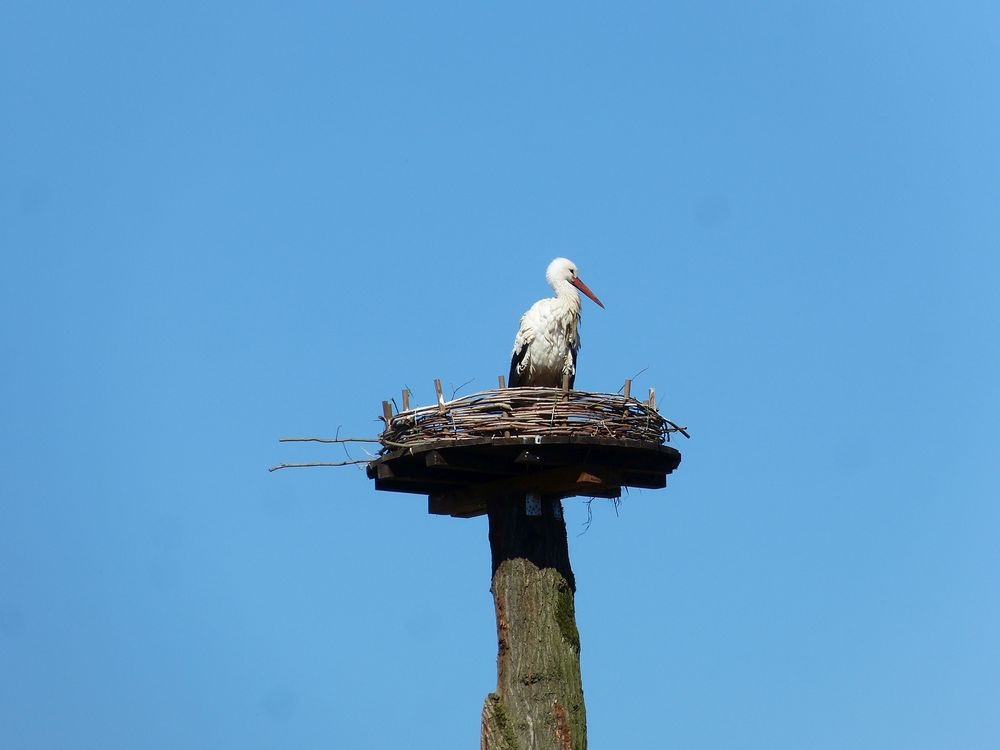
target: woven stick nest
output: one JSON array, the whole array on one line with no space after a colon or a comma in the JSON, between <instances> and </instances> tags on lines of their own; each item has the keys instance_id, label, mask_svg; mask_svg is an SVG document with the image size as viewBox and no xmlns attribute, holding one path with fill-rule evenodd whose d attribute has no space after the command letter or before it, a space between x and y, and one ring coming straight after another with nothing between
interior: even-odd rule
<instances>
[{"instance_id":1,"label":"woven stick nest","mask_svg":"<svg viewBox=\"0 0 1000 750\"><path fill-rule=\"evenodd\" d=\"M538 436L587 436L634 440L661 444L677 432L688 436L685 430L661 415L652 404L619 394L613 394L535 387L483 391L447 402L441 399L437 405L403 411L391 416L379 440L385 447L396 448L434 440L459 440L476 438Z\"/></svg>"}]
</instances>

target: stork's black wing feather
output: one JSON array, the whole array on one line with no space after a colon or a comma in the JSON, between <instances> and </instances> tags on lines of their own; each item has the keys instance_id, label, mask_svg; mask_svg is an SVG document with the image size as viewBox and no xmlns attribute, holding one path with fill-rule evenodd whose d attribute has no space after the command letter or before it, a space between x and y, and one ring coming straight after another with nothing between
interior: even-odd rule
<instances>
[{"instance_id":1,"label":"stork's black wing feather","mask_svg":"<svg viewBox=\"0 0 1000 750\"><path fill-rule=\"evenodd\" d=\"M571 351L573 366L573 370L568 380L568 386L571 391L574 387L577 364L578 348L572 348Z\"/></svg>"},{"instance_id":2,"label":"stork's black wing feather","mask_svg":"<svg viewBox=\"0 0 1000 750\"><path fill-rule=\"evenodd\" d=\"M526 356L528 349L528 345L526 341L518 350L515 350L512 356L509 375L508 377L507 386L511 388L519 387L521 385L520 380L520 376L518 373L518 368Z\"/></svg>"}]
</instances>

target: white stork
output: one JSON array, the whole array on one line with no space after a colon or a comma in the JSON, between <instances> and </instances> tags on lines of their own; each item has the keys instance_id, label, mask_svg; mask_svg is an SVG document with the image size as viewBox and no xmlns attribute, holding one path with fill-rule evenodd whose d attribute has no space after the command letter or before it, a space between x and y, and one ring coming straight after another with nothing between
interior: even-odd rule
<instances>
[{"instance_id":1,"label":"white stork","mask_svg":"<svg viewBox=\"0 0 1000 750\"><path fill-rule=\"evenodd\" d=\"M577 355L580 347L579 329L581 302L578 289L604 309L604 305L578 277L576 265L566 258L556 258L548 265L545 278L555 292L556 297L539 300L522 316L514 344L508 381L508 387L546 386L551 387L562 387L563 375L568 375L569 388L572 388L575 380Z\"/></svg>"}]
</instances>

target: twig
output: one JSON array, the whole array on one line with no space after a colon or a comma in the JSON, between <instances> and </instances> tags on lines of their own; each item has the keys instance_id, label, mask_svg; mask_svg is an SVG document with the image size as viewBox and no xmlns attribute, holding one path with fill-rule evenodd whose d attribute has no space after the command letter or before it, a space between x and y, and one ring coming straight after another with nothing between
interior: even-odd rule
<instances>
[{"instance_id":1,"label":"twig","mask_svg":"<svg viewBox=\"0 0 1000 750\"><path fill-rule=\"evenodd\" d=\"M680 426L669 420L665 419L663 420L671 427L672 427L686 437L690 439L690 436L686 430L688 428Z\"/></svg>"},{"instance_id":2,"label":"twig","mask_svg":"<svg viewBox=\"0 0 1000 750\"><path fill-rule=\"evenodd\" d=\"M476 380L474 378L467 381L456 388L454 386L451 396L451 401L455 398L457 393L463 388Z\"/></svg>"},{"instance_id":3,"label":"twig","mask_svg":"<svg viewBox=\"0 0 1000 750\"><path fill-rule=\"evenodd\" d=\"M332 443L360 442L367 443L376 443L381 442L376 438L371 439L357 438L342 438L336 437L332 439L315 437L293 437L289 438L281 438L278 442L309 442Z\"/></svg>"},{"instance_id":4,"label":"twig","mask_svg":"<svg viewBox=\"0 0 1000 750\"><path fill-rule=\"evenodd\" d=\"M341 443L343 449L348 460L353 460L354 458L349 451L346 443ZM335 434L335 439L339 438L339 434L341 427L339 424L337 430Z\"/></svg>"},{"instance_id":5,"label":"twig","mask_svg":"<svg viewBox=\"0 0 1000 750\"><path fill-rule=\"evenodd\" d=\"M587 510L587 519L583 526L583 530L576 536L581 536L589 531L592 523L593 517L592 505L594 498L590 497L585 502Z\"/></svg>"},{"instance_id":6,"label":"twig","mask_svg":"<svg viewBox=\"0 0 1000 750\"><path fill-rule=\"evenodd\" d=\"M333 467L364 463L370 463L373 459L356 459L339 462L326 462L304 463L286 463L271 467L267 471L272 472L280 469L289 468L318 467Z\"/></svg>"},{"instance_id":7,"label":"twig","mask_svg":"<svg viewBox=\"0 0 1000 750\"><path fill-rule=\"evenodd\" d=\"M632 377L628 379L633 381L637 379L641 374L647 371L649 368L648 366L643 368L632 376ZM623 386L618 389L617 393L621 393L624 388L624 383Z\"/></svg>"},{"instance_id":8,"label":"twig","mask_svg":"<svg viewBox=\"0 0 1000 750\"><path fill-rule=\"evenodd\" d=\"M368 443L380 443L388 447L396 447L400 448L409 446L404 444L375 438L371 439L355 438L334 438L334 439L314 437L296 437L292 438L281 438L278 442L308 442L331 443L345 443L349 442Z\"/></svg>"}]
</instances>

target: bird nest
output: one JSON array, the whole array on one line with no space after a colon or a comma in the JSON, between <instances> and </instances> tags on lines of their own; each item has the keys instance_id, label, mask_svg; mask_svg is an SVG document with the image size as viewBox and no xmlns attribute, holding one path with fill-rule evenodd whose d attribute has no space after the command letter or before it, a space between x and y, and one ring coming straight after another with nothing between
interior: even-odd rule
<instances>
[{"instance_id":1,"label":"bird nest","mask_svg":"<svg viewBox=\"0 0 1000 750\"><path fill-rule=\"evenodd\" d=\"M641 401L626 395L534 387L484 391L447 402L440 398L437 405L407 410L382 418L388 423L379 440L386 448L398 448L435 440L462 440L478 438L540 436L576 436L599 437L663 444L674 433L687 434L684 428L663 417L656 408L654 399Z\"/></svg>"}]
</instances>

